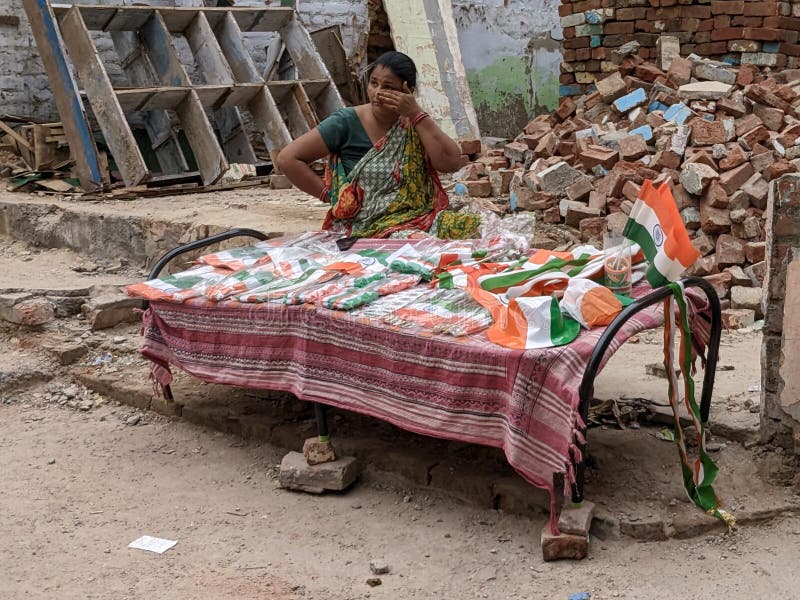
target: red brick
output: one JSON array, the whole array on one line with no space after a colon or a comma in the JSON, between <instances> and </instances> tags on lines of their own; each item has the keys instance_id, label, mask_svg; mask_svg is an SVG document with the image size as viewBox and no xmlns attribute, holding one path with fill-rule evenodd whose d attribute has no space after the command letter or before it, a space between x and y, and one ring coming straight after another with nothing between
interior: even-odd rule
<instances>
[{"instance_id":1,"label":"red brick","mask_svg":"<svg viewBox=\"0 0 800 600\"><path fill-rule=\"evenodd\" d=\"M581 560L587 557L588 551L588 535L578 536L563 534L556 536L551 534L549 524L546 523L542 532L541 539L541 544L544 561L551 561L561 559L566 559Z\"/></svg>"},{"instance_id":2,"label":"red brick","mask_svg":"<svg viewBox=\"0 0 800 600\"><path fill-rule=\"evenodd\" d=\"M755 79L758 75L758 68L754 65L750 64L746 64L740 66L739 72L737 76L736 84L741 86L750 85Z\"/></svg>"},{"instance_id":3,"label":"red brick","mask_svg":"<svg viewBox=\"0 0 800 600\"><path fill-rule=\"evenodd\" d=\"M646 19L648 14L648 10L642 7L631 7L627 8L620 8L615 11L615 19L618 21L633 21L639 19Z\"/></svg>"},{"instance_id":4,"label":"red brick","mask_svg":"<svg viewBox=\"0 0 800 600\"><path fill-rule=\"evenodd\" d=\"M771 181L789 173L797 172L797 168L788 161L782 159L767 167L762 173L762 175L767 182Z\"/></svg>"},{"instance_id":5,"label":"red brick","mask_svg":"<svg viewBox=\"0 0 800 600\"><path fill-rule=\"evenodd\" d=\"M755 311L751 309L731 309L725 309L721 312L723 328L726 329L733 330L742 329L750 327L754 324L755 316Z\"/></svg>"},{"instance_id":6,"label":"red brick","mask_svg":"<svg viewBox=\"0 0 800 600\"><path fill-rule=\"evenodd\" d=\"M745 245L745 254L746 260L752 264L756 264L765 260L766 248L766 242L750 242Z\"/></svg>"},{"instance_id":7,"label":"red brick","mask_svg":"<svg viewBox=\"0 0 800 600\"><path fill-rule=\"evenodd\" d=\"M744 92L746 97L758 103L781 109L785 112L791 112L791 105L787 102L775 94L768 86L759 84L751 84L745 88Z\"/></svg>"},{"instance_id":8,"label":"red brick","mask_svg":"<svg viewBox=\"0 0 800 600\"><path fill-rule=\"evenodd\" d=\"M676 86L685 85L691 81L692 71L692 62L685 58L681 57L677 57L673 59L667 74L667 79Z\"/></svg>"},{"instance_id":9,"label":"red brick","mask_svg":"<svg viewBox=\"0 0 800 600\"><path fill-rule=\"evenodd\" d=\"M764 19L763 26L769 28L784 29L794 31L800 30L800 18L796 17L781 16L777 17L767 17Z\"/></svg>"},{"instance_id":10,"label":"red brick","mask_svg":"<svg viewBox=\"0 0 800 600\"><path fill-rule=\"evenodd\" d=\"M637 66L635 72L637 77L649 82L654 82L657 78L667 76L664 72L653 65L649 63Z\"/></svg>"},{"instance_id":11,"label":"red brick","mask_svg":"<svg viewBox=\"0 0 800 600\"><path fill-rule=\"evenodd\" d=\"M491 196L491 184L489 179L479 179L481 180L469 181L464 182L467 188L468 194L471 197L487 197Z\"/></svg>"},{"instance_id":12,"label":"red brick","mask_svg":"<svg viewBox=\"0 0 800 600\"><path fill-rule=\"evenodd\" d=\"M776 16L780 16L779 2L763 0L761 1L751 1L745 2L743 11L742 12L743 16L762 16L760 17Z\"/></svg>"},{"instance_id":13,"label":"red brick","mask_svg":"<svg viewBox=\"0 0 800 600\"><path fill-rule=\"evenodd\" d=\"M626 36L622 35L607 35L603 37L602 45L610 48L622 46L626 41ZM582 39L586 39L588 44L590 39L587 37Z\"/></svg>"},{"instance_id":14,"label":"red brick","mask_svg":"<svg viewBox=\"0 0 800 600\"><path fill-rule=\"evenodd\" d=\"M730 97L726 98L723 98L717 101L717 108L722 111L731 116L737 118L744 116L747 112L747 108L743 102Z\"/></svg>"},{"instance_id":15,"label":"red brick","mask_svg":"<svg viewBox=\"0 0 800 600\"><path fill-rule=\"evenodd\" d=\"M565 49L572 49L585 48L590 47L590 37L587 36L578 38L570 39L566 39L561 43ZM567 37L566 32L568 30L565 30L565 38Z\"/></svg>"},{"instance_id":16,"label":"red brick","mask_svg":"<svg viewBox=\"0 0 800 600\"><path fill-rule=\"evenodd\" d=\"M708 31L715 29L722 29L731 27L731 17L726 15L720 15L714 17L713 22L713 27Z\"/></svg>"},{"instance_id":17,"label":"red brick","mask_svg":"<svg viewBox=\"0 0 800 600\"><path fill-rule=\"evenodd\" d=\"M770 139L769 131L762 125L746 132L740 136L748 145L751 149L761 142L766 141Z\"/></svg>"},{"instance_id":18,"label":"red brick","mask_svg":"<svg viewBox=\"0 0 800 600\"><path fill-rule=\"evenodd\" d=\"M605 23L603 30L604 34L610 35L619 34L632 34L634 31L634 23L629 21L625 22L609 22Z\"/></svg>"},{"instance_id":19,"label":"red brick","mask_svg":"<svg viewBox=\"0 0 800 600\"><path fill-rule=\"evenodd\" d=\"M710 235L725 233L730 230L731 223L729 213L726 209L719 209L708 206L702 205L700 207L701 227L702 231Z\"/></svg>"},{"instance_id":20,"label":"red brick","mask_svg":"<svg viewBox=\"0 0 800 600\"><path fill-rule=\"evenodd\" d=\"M712 14L717 15L721 14L728 15L733 15L742 14L744 10L744 0L712 0L711 5L711 10Z\"/></svg>"},{"instance_id":21,"label":"red brick","mask_svg":"<svg viewBox=\"0 0 800 600\"><path fill-rule=\"evenodd\" d=\"M481 176L486 174L486 169L484 164L480 163L469 163L464 170L463 176L462 180L467 181L474 181L478 180Z\"/></svg>"},{"instance_id":22,"label":"red brick","mask_svg":"<svg viewBox=\"0 0 800 600\"><path fill-rule=\"evenodd\" d=\"M723 171L727 171L737 167L747 162L747 158L744 152L740 146L737 144L732 146L728 155L728 156L719 161L719 166Z\"/></svg>"},{"instance_id":23,"label":"red brick","mask_svg":"<svg viewBox=\"0 0 800 600\"><path fill-rule=\"evenodd\" d=\"M743 186L754 173L752 165L748 162L736 168L723 173L720 177L720 184L728 195L732 194Z\"/></svg>"},{"instance_id":24,"label":"red brick","mask_svg":"<svg viewBox=\"0 0 800 600\"><path fill-rule=\"evenodd\" d=\"M584 202L588 200L590 194L594 189L591 182L588 178L584 177L567 187L566 192L567 198L572 201L579 201Z\"/></svg>"},{"instance_id":25,"label":"red brick","mask_svg":"<svg viewBox=\"0 0 800 600\"><path fill-rule=\"evenodd\" d=\"M629 180L625 182L623 188L622 193L624 197L632 202L635 202L639 195L641 187L632 181Z\"/></svg>"},{"instance_id":26,"label":"red brick","mask_svg":"<svg viewBox=\"0 0 800 600\"><path fill-rule=\"evenodd\" d=\"M704 194L702 202L704 204L714 208L728 208L729 201L728 194L718 181L712 181L708 188Z\"/></svg>"},{"instance_id":27,"label":"red brick","mask_svg":"<svg viewBox=\"0 0 800 600\"><path fill-rule=\"evenodd\" d=\"M606 218L601 216L597 217L583 218L579 223L579 229L582 241L587 242L593 240L602 241L606 228Z\"/></svg>"},{"instance_id":28,"label":"red brick","mask_svg":"<svg viewBox=\"0 0 800 600\"><path fill-rule=\"evenodd\" d=\"M612 168L619 159L618 153L606 147L597 145L589 145L582 151L579 156L582 163L587 170L597 165L601 165L608 169Z\"/></svg>"},{"instance_id":29,"label":"red brick","mask_svg":"<svg viewBox=\"0 0 800 600\"><path fill-rule=\"evenodd\" d=\"M721 234L717 240L716 249L717 264L720 269L730 266L737 265L741 265L745 263L745 242L727 234Z\"/></svg>"},{"instance_id":30,"label":"red brick","mask_svg":"<svg viewBox=\"0 0 800 600\"><path fill-rule=\"evenodd\" d=\"M619 142L620 152L620 159L628 161L634 161L648 154L648 150L646 142L642 136L638 135L632 135L621 139Z\"/></svg>"},{"instance_id":31,"label":"red brick","mask_svg":"<svg viewBox=\"0 0 800 600\"><path fill-rule=\"evenodd\" d=\"M744 28L737 28L729 27L727 28L715 28L712 32L712 40L717 41L723 41L739 39L743 38Z\"/></svg>"},{"instance_id":32,"label":"red brick","mask_svg":"<svg viewBox=\"0 0 800 600\"><path fill-rule=\"evenodd\" d=\"M761 17L747 17L740 15L733 17L731 22L732 26L737 27L759 27L763 26L764 19Z\"/></svg>"},{"instance_id":33,"label":"red brick","mask_svg":"<svg viewBox=\"0 0 800 600\"><path fill-rule=\"evenodd\" d=\"M573 99L569 97L564 97L561 101L558 108L555 113L557 117L561 120L565 120L574 113L577 108L577 104Z\"/></svg>"},{"instance_id":34,"label":"red brick","mask_svg":"<svg viewBox=\"0 0 800 600\"><path fill-rule=\"evenodd\" d=\"M744 28L742 37L749 40L768 41L783 41L793 43L797 41L797 32L787 31L776 29L761 27L763 28Z\"/></svg>"},{"instance_id":35,"label":"red brick","mask_svg":"<svg viewBox=\"0 0 800 600\"><path fill-rule=\"evenodd\" d=\"M735 133L737 136L741 136L745 133L763 124L761 120L755 114L749 114L735 120Z\"/></svg>"},{"instance_id":36,"label":"red brick","mask_svg":"<svg viewBox=\"0 0 800 600\"><path fill-rule=\"evenodd\" d=\"M691 140L694 145L710 146L716 144L724 144L727 137L724 125L721 121L710 121L700 118L696 118L691 121L692 132L691 135Z\"/></svg>"}]
</instances>

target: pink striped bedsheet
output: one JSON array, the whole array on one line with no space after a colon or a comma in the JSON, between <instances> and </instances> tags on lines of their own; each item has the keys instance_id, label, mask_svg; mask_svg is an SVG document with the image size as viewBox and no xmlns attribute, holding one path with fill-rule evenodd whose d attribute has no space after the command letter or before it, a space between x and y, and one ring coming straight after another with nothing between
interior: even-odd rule
<instances>
[{"instance_id":1,"label":"pink striped bedsheet","mask_svg":"<svg viewBox=\"0 0 800 600\"><path fill-rule=\"evenodd\" d=\"M580 383L590 356L604 329L585 331L568 346L524 351L500 347L489 342L483 333L459 339L444 335L425 335L395 330L379 321L359 320L344 313L307 306L221 304L215 306L153 302L144 315L142 354L153 362L153 373L162 386L170 383L172 365L206 382L290 392L302 400L318 402L375 417L420 434L501 448L512 466L531 484L548 491L555 506L554 474L565 474L565 493L574 478L571 456L581 422L578 412ZM606 355L605 362L631 335L663 324L661 305L639 312L622 326ZM638 297L650 290L638 285L634 293Z\"/></svg>"}]
</instances>

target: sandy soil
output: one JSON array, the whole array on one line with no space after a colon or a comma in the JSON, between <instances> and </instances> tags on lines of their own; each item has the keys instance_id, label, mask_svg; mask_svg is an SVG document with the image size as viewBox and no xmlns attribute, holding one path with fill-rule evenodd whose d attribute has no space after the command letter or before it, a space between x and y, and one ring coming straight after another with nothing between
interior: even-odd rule
<instances>
[{"instance_id":1,"label":"sandy soil","mask_svg":"<svg viewBox=\"0 0 800 600\"><path fill-rule=\"evenodd\" d=\"M154 418L135 428L122 423L119 407L107 406L86 414L57 407L13 404L0 407L0 450L3 456L4 511L0 512L0 528L4 533L0 598L312 598L327 599L382 598L567 598L571 592L592 591L592 598L795 598L798 575L789 566L800 560L800 519L793 514L765 525L745 527L733 533L679 541L641 543L626 539L593 543L589 559L583 562L543 563L537 537L544 522L460 505L445 497L423 496L363 481L348 493L318 497L288 492L275 487L275 467L281 456L275 449L183 423ZM161 556L127 548L127 544L143 534L178 540L178 545ZM368 587L370 560L383 560L391 569L379 588Z\"/></svg>"}]
</instances>

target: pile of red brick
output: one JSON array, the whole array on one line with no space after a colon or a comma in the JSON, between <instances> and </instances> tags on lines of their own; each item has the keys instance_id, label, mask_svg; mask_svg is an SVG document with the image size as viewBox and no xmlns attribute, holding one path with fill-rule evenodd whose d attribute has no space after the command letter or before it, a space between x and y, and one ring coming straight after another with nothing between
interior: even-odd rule
<instances>
[{"instance_id":1,"label":"pile of red brick","mask_svg":"<svg viewBox=\"0 0 800 600\"><path fill-rule=\"evenodd\" d=\"M674 199L701 257L687 274L710 277L724 303L729 324L742 326L761 316L761 288L765 274L764 214L769 204L769 183L784 174L800 170L800 71L787 70L768 77L749 65L739 68L701 59L673 58L666 72L634 55L624 58L618 71L597 82L597 91L579 98L563 98L556 113L535 117L516 140L477 159L465 167L460 175L472 197L510 193L510 209L539 211L540 222L564 225L575 228L583 241L600 244L605 230L622 230L644 180L671 181Z\"/></svg>"},{"instance_id":2,"label":"pile of red brick","mask_svg":"<svg viewBox=\"0 0 800 600\"><path fill-rule=\"evenodd\" d=\"M657 45L662 34L674 36L677 52L684 56L694 53L728 62L735 65L744 64L776 68L800 68L800 45L798 41L800 26L800 1L752 0L563 0L559 8L564 38L564 60L561 77L561 95L577 95L586 91L596 78L616 70L614 49L631 42L638 42L638 56L655 61L660 53Z\"/></svg>"}]
</instances>

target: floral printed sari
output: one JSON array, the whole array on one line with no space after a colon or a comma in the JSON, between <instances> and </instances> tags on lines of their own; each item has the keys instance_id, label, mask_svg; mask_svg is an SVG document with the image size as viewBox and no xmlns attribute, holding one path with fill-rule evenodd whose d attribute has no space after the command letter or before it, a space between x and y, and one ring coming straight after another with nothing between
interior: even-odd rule
<instances>
[{"instance_id":1,"label":"floral printed sari","mask_svg":"<svg viewBox=\"0 0 800 600\"><path fill-rule=\"evenodd\" d=\"M430 165L418 135L407 119L401 118L366 154L347 176L339 156L331 155L325 171L323 199L327 199L331 205L322 228L342 231L350 236L385 238L396 232L411 230L429 231L439 213L450 204L436 171Z\"/></svg>"}]
</instances>

